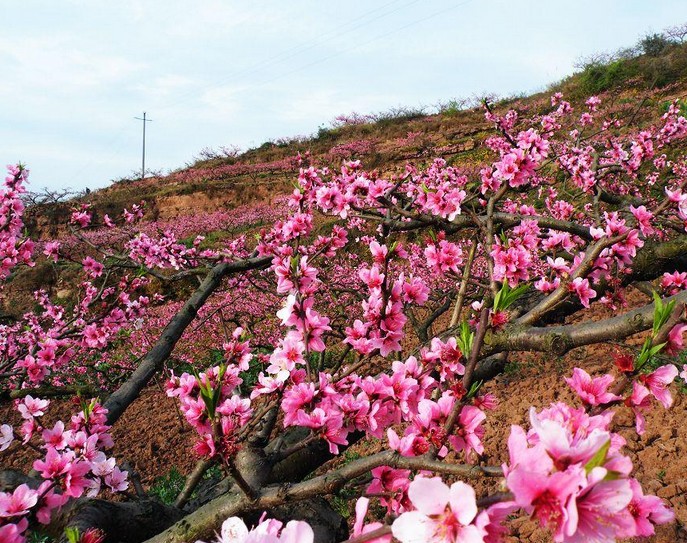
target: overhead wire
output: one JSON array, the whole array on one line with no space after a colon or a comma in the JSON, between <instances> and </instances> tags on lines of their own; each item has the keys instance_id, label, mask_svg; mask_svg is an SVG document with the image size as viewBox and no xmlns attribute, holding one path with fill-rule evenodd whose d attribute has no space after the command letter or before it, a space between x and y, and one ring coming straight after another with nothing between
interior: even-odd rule
<instances>
[{"instance_id":1,"label":"overhead wire","mask_svg":"<svg viewBox=\"0 0 687 543\"><path fill-rule=\"evenodd\" d=\"M393 0L383 5L364 13L344 23L338 25L337 29L320 35L318 39L310 43L290 48L275 56L263 60L255 64L226 75L219 79L213 81L211 85L202 90L206 91L243 76L252 74L264 68L277 65L284 61L296 57L302 53L316 48L379 20L419 2L421 0L412 0L368 20L364 20L370 15L398 3L401 0ZM180 104L198 95L197 91L189 91L171 103L163 105L157 108L158 111L170 108ZM362 19L364 21L345 30L341 30Z\"/></svg>"},{"instance_id":2,"label":"overhead wire","mask_svg":"<svg viewBox=\"0 0 687 543\"><path fill-rule=\"evenodd\" d=\"M254 73L265 67L273 66L322 45L381 19L419 2L421 0L412 0L367 20L368 16L383 10L388 7L398 4L399 0L393 0L381 6L366 12L340 25L336 31L331 31L322 35L328 38L289 49L276 56L264 60L254 65L214 81L212 85L205 88L205 92L214 88L233 78ZM247 89L256 89L293 74L297 73L375 42L398 32L412 27L470 3L475 0L467 0L434 12L427 16L415 20L362 42L357 42L354 46L345 48L303 65L262 81L260 83L248 86ZM168 109L198 96L197 90L183 95L178 99L168 104L156 108L157 111ZM117 136L117 142L121 139L122 133L129 127L124 127ZM77 175L81 174L88 166L87 164ZM351 27L342 31L341 27ZM359 21L363 21L358 24L351 25Z\"/></svg>"}]
</instances>

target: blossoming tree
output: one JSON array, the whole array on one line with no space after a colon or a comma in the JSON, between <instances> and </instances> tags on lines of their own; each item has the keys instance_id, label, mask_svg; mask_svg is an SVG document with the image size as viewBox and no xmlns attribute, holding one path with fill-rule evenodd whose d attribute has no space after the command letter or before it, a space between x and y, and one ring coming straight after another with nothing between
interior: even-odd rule
<instances>
[{"instance_id":1,"label":"blossoming tree","mask_svg":"<svg viewBox=\"0 0 687 543\"><path fill-rule=\"evenodd\" d=\"M43 258L79 261L83 275L78 304L68 308L37 291L37 310L0 327L0 378L14 400L21 425L1 425L0 450L29 446L37 452L32 474L18 476L0 496L0 540L22 542L37 525L58 526L70 541L193 541L217 536L221 542L277 541L480 542L502 542L510 519L526 514L548 529L554 542L607 541L654 534L654 526L674 520L668 504L643 492L612 420L614 406L633 409L638 434L644 432L646 410L672 406L671 384L681 371L671 357L683 348L687 276L687 159L679 148L687 133L687 122L674 103L656 124L634 127L634 116L603 109L600 98L592 97L578 111L556 94L547 108L522 120L514 110L499 114L484 104L495 133L483 143L491 156L482 166L462 169L438 158L423 168L410 165L399 175L385 176L353 160L336 170L303 163L285 215L264 230L254 246L242 235L218 247L203 248L203 239L181 244L173 232L142 232L113 244L88 234L138 224L144 213L140 205L123 211L120 220L98 216L85 205L73 211L71 246L50 242L36 246L23 232L21 195L28 171L10 166L0 209L1 277ZM211 314L226 314L216 364L166 374L167 390L198 437L194 450L200 459L173 507L130 494L127 473L107 452L113 444L108 431L166 362L194 321L211 305ZM593 376L578 367L565 379L580 401L531 407L528 427L513 426L507 442L508 460L501 466L482 465L484 423L499 397L482 392L482 384L502 371L510 353L527 350L557 356L586 345L620 340L643 333L642 347L618 356L603 375ZM199 285L176 309L153 343L114 387L97 377L98 365L124 337L135 337L159 302L148 281L177 282L196 277ZM303 520L289 505L335 493L346 487L359 493L352 532L345 536ZM69 385L73 374L93 375L102 400L83 400L72 420L44 423L50 402L40 392ZM311 476L325 461L361 439L378 439L384 450ZM205 471L219 465L229 482L223 491L189 503ZM563 318L594 304L610 306L618 315L599 321L563 324ZM501 478L502 491L479 496L470 482L479 477ZM647 304L628 310L624 295L632 285L647 293ZM128 501L95 498L100 493L127 492ZM371 500L387 512L366 521Z\"/></svg>"}]
</instances>

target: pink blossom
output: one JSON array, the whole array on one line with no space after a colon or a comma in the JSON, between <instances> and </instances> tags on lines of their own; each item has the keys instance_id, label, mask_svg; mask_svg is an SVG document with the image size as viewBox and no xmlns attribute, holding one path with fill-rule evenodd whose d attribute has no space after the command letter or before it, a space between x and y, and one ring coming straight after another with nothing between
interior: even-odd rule
<instances>
[{"instance_id":1,"label":"pink blossom","mask_svg":"<svg viewBox=\"0 0 687 543\"><path fill-rule=\"evenodd\" d=\"M667 343L665 347L665 352L670 355L675 355L684 349L683 335L687 328L687 324L677 324L670 330Z\"/></svg>"},{"instance_id":2,"label":"pink blossom","mask_svg":"<svg viewBox=\"0 0 687 543\"><path fill-rule=\"evenodd\" d=\"M18 523L11 523L0 526L0 540L4 543L24 543L27 539L22 535L28 527L28 519L23 519Z\"/></svg>"},{"instance_id":3,"label":"pink blossom","mask_svg":"<svg viewBox=\"0 0 687 543\"><path fill-rule=\"evenodd\" d=\"M579 467L575 469L557 472L550 475L536 472L529 472L519 469L510 473L507 478L508 488L513 492L516 503L528 513L538 519L542 525L549 527L554 531L554 541L562 541L564 536L572 535L576 531L578 520L578 512L576 506L575 497L585 482L584 471Z\"/></svg>"},{"instance_id":4,"label":"pink blossom","mask_svg":"<svg viewBox=\"0 0 687 543\"><path fill-rule=\"evenodd\" d=\"M439 477L429 478L417 476L409 486L408 496L416 510L401 514L392 524L392 535L402 543L475 543L483 541L486 531L473 523L477 514L477 507L474 488L462 482L457 482L448 487Z\"/></svg>"},{"instance_id":5,"label":"pink blossom","mask_svg":"<svg viewBox=\"0 0 687 543\"><path fill-rule=\"evenodd\" d=\"M91 214L84 210L79 211L74 211L71 216L71 222L74 224L78 224L81 228L85 228L90 224L91 220Z\"/></svg>"},{"instance_id":6,"label":"pink blossom","mask_svg":"<svg viewBox=\"0 0 687 543\"><path fill-rule=\"evenodd\" d=\"M70 433L65 434L65 427L63 421L57 421L52 430L47 428L42 431L42 436L46 444L51 446L58 450L64 449L67 445L67 438Z\"/></svg>"},{"instance_id":7,"label":"pink blossom","mask_svg":"<svg viewBox=\"0 0 687 543\"><path fill-rule=\"evenodd\" d=\"M2 424L0 427L0 452L6 450L11 444L14 438L13 431L12 427L7 424Z\"/></svg>"},{"instance_id":8,"label":"pink blossom","mask_svg":"<svg viewBox=\"0 0 687 543\"><path fill-rule=\"evenodd\" d=\"M578 296L581 302L584 307L590 307L590 299L596 298L597 294L590 286L588 279L583 279L577 276L572 282L570 286L571 290L575 292Z\"/></svg>"},{"instance_id":9,"label":"pink blossom","mask_svg":"<svg viewBox=\"0 0 687 543\"><path fill-rule=\"evenodd\" d=\"M620 396L608 392L608 388L615 378L608 374L592 379L588 373L577 367L573 369L573 374L571 378L565 378L565 380L572 389L587 403L594 406L605 404L622 399Z\"/></svg>"},{"instance_id":10,"label":"pink blossom","mask_svg":"<svg viewBox=\"0 0 687 543\"><path fill-rule=\"evenodd\" d=\"M21 484L14 489L13 493L0 492L0 518L5 518L26 515L33 506L35 506L38 500L38 492L29 488L27 484Z\"/></svg>"},{"instance_id":11,"label":"pink blossom","mask_svg":"<svg viewBox=\"0 0 687 543\"><path fill-rule=\"evenodd\" d=\"M599 97L595 96L590 96L585 102L585 104L589 107L590 111L596 111L598 107L601 103L601 99Z\"/></svg>"},{"instance_id":12,"label":"pink blossom","mask_svg":"<svg viewBox=\"0 0 687 543\"><path fill-rule=\"evenodd\" d=\"M100 277L104 268L102 264L93 259L92 257L88 256L82 262L84 269L90 277L95 278Z\"/></svg>"},{"instance_id":13,"label":"pink blossom","mask_svg":"<svg viewBox=\"0 0 687 543\"><path fill-rule=\"evenodd\" d=\"M390 449L397 451L402 456L419 456L429 451L430 444L425 438L413 432L408 433L401 438L398 435L394 430L388 428L387 435ZM444 456L446 455L448 451L444 451Z\"/></svg>"},{"instance_id":14,"label":"pink blossom","mask_svg":"<svg viewBox=\"0 0 687 543\"><path fill-rule=\"evenodd\" d=\"M484 430L481 423L486 419L486 414L477 407L467 405L462 408L454 435L449 436L449 441L456 451L465 451L466 457L470 458L473 451L479 455L483 454L484 450L481 440L484 435Z\"/></svg>"},{"instance_id":15,"label":"pink blossom","mask_svg":"<svg viewBox=\"0 0 687 543\"><path fill-rule=\"evenodd\" d=\"M433 244L427 246L424 253L428 265L436 271L442 273L450 271L458 274L463 261L463 253L461 248L457 244L444 240L440 240L438 246Z\"/></svg>"},{"instance_id":16,"label":"pink blossom","mask_svg":"<svg viewBox=\"0 0 687 543\"><path fill-rule=\"evenodd\" d=\"M631 525L619 535L622 537L648 537L655 534L654 525L669 523L673 521L675 517L674 512L668 507L664 503L661 499L656 496L645 496L640 485L635 479L630 479L629 482L632 493L632 497L628 509L630 513L632 521Z\"/></svg>"},{"instance_id":17,"label":"pink blossom","mask_svg":"<svg viewBox=\"0 0 687 543\"><path fill-rule=\"evenodd\" d=\"M670 385L678 374L678 368L672 364L668 364L660 367L649 375L644 375L640 376L640 380L648 387L652 395L667 409L672 405L673 399L667 387Z\"/></svg>"},{"instance_id":18,"label":"pink blossom","mask_svg":"<svg viewBox=\"0 0 687 543\"><path fill-rule=\"evenodd\" d=\"M509 533L509 529L505 524L509 516L519 509L517 505L514 501L506 501L493 504L479 514L475 522L477 526L483 529L487 533L484 537L484 543L502 543L505 536Z\"/></svg>"},{"instance_id":19,"label":"pink blossom","mask_svg":"<svg viewBox=\"0 0 687 543\"><path fill-rule=\"evenodd\" d=\"M643 435L645 431L645 419L642 412L650 407L650 403L649 399L650 393L649 389L635 381L633 383L633 391L630 397L625 400L625 404L632 408L636 419L636 424L635 424L638 435Z\"/></svg>"},{"instance_id":20,"label":"pink blossom","mask_svg":"<svg viewBox=\"0 0 687 543\"><path fill-rule=\"evenodd\" d=\"M578 518L575 533L566 533L566 537L562 540L566 543L585 543L589 541L610 542L615 542L617 534L627 531L631 524L630 515L626 509L632 498L632 491L628 479L605 480L609 470L601 467L596 467L589 473L587 483L575 498Z\"/></svg>"},{"instance_id":21,"label":"pink blossom","mask_svg":"<svg viewBox=\"0 0 687 543\"><path fill-rule=\"evenodd\" d=\"M356 515L351 537L356 537L373 531L384 526L379 522L375 522L368 524L364 524L364 520L369 506L369 499L365 497L359 497L355 506ZM388 535L366 540L370 543L390 543L392 536Z\"/></svg>"},{"instance_id":22,"label":"pink blossom","mask_svg":"<svg viewBox=\"0 0 687 543\"><path fill-rule=\"evenodd\" d=\"M383 265L387 258L388 252L388 248L384 245L380 245L377 241L373 241L369 247L373 257L373 260L376 264Z\"/></svg>"},{"instance_id":23,"label":"pink blossom","mask_svg":"<svg viewBox=\"0 0 687 543\"><path fill-rule=\"evenodd\" d=\"M46 257L51 258L55 262L57 262L59 255L59 250L61 245L60 242L52 241L46 243L43 253Z\"/></svg>"},{"instance_id":24,"label":"pink blossom","mask_svg":"<svg viewBox=\"0 0 687 543\"><path fill-rule=\"evenodd\" d=\"M403 301L407 303L413 303L418 305L422 305L429 299L430 289L420 278L415 277L411 277L408 282L403 282Z\"/></svg>"},{"instance_id":25,"label":"pink blossom","mask_svg":"<svg viewBox=\"0 0 687 543\"><path fill-rule=\"evenodd\" d=\"M592 421L587 415L581 415L583 421L575 420L578 414L569 408L564 411L543 411L538 414L533 406L530 410L530 421L532 430L557 469L562 470L575 464L583 464L590 460L596 452L610 440L610 434L603 427L591 428L581 427L577 425L585 424L589 425Z\"/></svg>"},{"instance_id":26,"label":"pink blossom","mask_svg":"<svg viewBox=\"0 0 687 543\"><path fill-rule=\"evenodd\" d=\"M18 405L17 409L24 419L30 419L44 415L46 409L51 401L47 400L43 400L38 398L34 399L31 395L27 395Z\"/></svg>"},{"instance_id":27,"label":"pink blossom","mask_svg":"<svg viewBox=\"0 0 687 543\"><path fill-rule=\"evenodd\" d=\"M677 271L673 273L664 273L661 282L661 286L669 295L673 295L686 288L687 288L687 272L679 272Z\"/></svg>"},{"instance_id":28,"label":"pink blossom","mask_svg":"<svg viewBox=\"0 0 687 543\"><path fill-rule=\"evenodd\" d=\"M314 533L311 527L304 521L290 521L282 528L282 522L272 519L267 519L263 516L259 524L254 528L249 530L241 518L231 517L224 521L217 539L217 543L314 543Z\"/></svg>"},{"instance_id":29,"label":"pink blossom","mask_svg":"<svg viewBox=\"0 0 687 543\"><path fill-rule=\"evenodd\" d=\"M410 483L409 477L411 472L407 470L394 469L387 466L381 466L372 470L371 472L373 479L365 491L369 494L381 494L388 493L392 495L389 498L385 497L380 498L381 505L386 506L390 512L398 513L404 505L408 505L406 493Z\"/></svg>"},{"instance_id":30,"label":"pink blossom","mask_svg":"<svg viewBox=\"0 0 687 543\"><path fill-rule=\"evenodd\" d=\"M532 257L529 251L525 249L522 245L513 245L505 249L497 244L491 254L494 260L494 279L501 282L507 280L512 287L517 285L519 281L525 281L529 279L529 275L528 271L531 267Z\"/></svg>"},{"instance_id":31,"label":"pink blossom","mask_svg":"<svg viewBox=\"0 0 687 543\"><path fill-rule=\"evenodd\" d=\"M654 218L653 213L649 212L644 205L642 205L635 208L634 206L630 206L630 211L634 216L638 223L639 227L641 231L644 236L648 236L654 233L654 229L651 225L651 220Z\"/></svg>"},{"instance_id":32,"label":"pink blossom","mask_svg":"<svg viewBox=\"0 0 687 543\"><path fill-rule=\"evenodd\" d=\"M127 489L129 485L128 480L127 482L128 473L119 469L119 467L115 466L111 473L107 474L104 479L105 484L114 492L121 492Z\"/></svg>"}]
</instances>

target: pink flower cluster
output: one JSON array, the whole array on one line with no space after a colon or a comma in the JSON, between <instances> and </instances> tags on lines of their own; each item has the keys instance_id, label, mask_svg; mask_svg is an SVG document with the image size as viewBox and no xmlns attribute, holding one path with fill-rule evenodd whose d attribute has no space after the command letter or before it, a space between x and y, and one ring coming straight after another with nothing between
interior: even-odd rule
<instances>
[{"instance_id":1,"label":"pink flower cluster","mask_svg":"<svg viewBox=\"0 0 687 543\"><path fill-rule=\"evenodd\" d=\"M508 514L517 508L510 504L497 504L479 513L474 489L462 481L454 483L449 487L438 477L430 478L418 476L409 485L408 496L414 510L405 512L395 519L391 526L394 537L402 543L494 543L500 541L504 530L501 524Z\"/></svg>"},{"instance_id":2,"label":"pink flower cluster","mask_svg":"<svg viewBox=\"0 0 687 543\"><path fill-rule=\"evenodd\" d=\"M370 248L374 262L371 267L361 267L358 272L359 277L369 290L369 297L362 303L364 321L356 319L351 327L346 328L346 342L361 354L369 354L378 350L381 356L386 356L392 352L401 350L400 342L403 337L403 328L407 320L404 309L409 304L423 305L428 300L429 288L419 277L411 277L407 280L402 272L392 283L389 277L390 273L389 261L395 254L401 258L407 258L408 254L400 243L391 250L375 241L371 241Z\"/></svg>"},{"instance_id":3,"label":"pink flower cluster","mask_svg":"<svg viewBox=\"0 0 687 543\"><path fill-rule=\"evenodd\" d=\"M177 242L176 237L169 231L157 239L152 238L142 232L126 244L129 257L136 262L141 263L150 268L171 268L175 269L196 267L199 254L197 247L203 239L198 236L194 242L194 246L189 249L184 245Z\"/></svg>"},{"instance_id":4,"label":"pink flower cluster","mask_svg":"<svg viewBox=\"0 0 687 543\"><path fill-rule=\"evenodd\" d=\"M243 520L237 517L231 517L225 520L215 541L217 543L314 543L314 530L304 521L290 521L284 526L282 522L274 519L266 519L264 514L258 525L249 530Z\"/></svg>"},{"instance_id":5,"label":"pink flower cluster","mask_svg":"<svg viewBox=\"0 0 687 543\"><path fill-rule=\"evenodd\" d=\"M68 312L63 305L53 302L46 291L38 291L34 294L36 305L40 309L32 313L26 313L23 318L12 324L0 325L0 354L13 378L20 381L27 380L35 385L40 384L50 377L57 386L74 379L73 365L79 366L77 372L85 373L85 365L80 362L89 359L88 349L102 350L114 340L119 332L142 319L151 300L145 296L134 297L135 292L147 284L148 279L123 276L116 285L105 288L94 285L91 281L82 282L81 301ZM85 266L91 275L96 275L101 266L97 261L85 259Z\"/></svg>"},{"instance_id":6,"label":"pink flower cluster","mask_svg":"<svg viewBox=\"0 0 687 543\"><path fill-rule=\"evenodd\" d=\"M672 405L673 399L668 387L678 375L678 370L673 364L663 366L648 374L640 374L638 379L632 383L632 391L626 398L610 392L608 388L615 379L609 374L594 378L580 368L574 368L572 377L564 379L584 402L591 406L600 406L622 401L633 410L636 418L636 431L641 436L645 431L645 420L643 414L650 406L651 395L667 409ZM635 370L631 360L629 366L620 368L624 371L631 373Z\"/></svg>"},{"instance_id":7,"label":"pink flower cluster","mask_svg":"<svg viewBox=\"0 0 687 543\"><path fill-rule=\"evenodd\" d=\"M469 461L482 454L486 411L496 403L492 395L478 395L479 383L465 391L466 359L477 323L467 307L480 311L484 294L503 283L490 315L490 333L508 332L507 292L529 282L558 304L571 299L588 308L594 299L613 307L623 304L624 284L646 239L666 240L687 221L687 162L674 160L668 144L687 135L687 123L673 104L658 126L631 133L614 121L601 121L600 100L592 96L580 116L557 94L548 113L528 119L486 112L499 133L485 142L490 162L464 171L437 158L424 169L411 165L395 177L364 171L359 161L347 161L338 170L302 166L287 216L273 222L268 210L225 225L231 234L265 223L254 251L271 258L272 268L227 278L219 295L199 312L205 326L187 331L180 344L185 359L192 362L219 344L225 361L201 373L171 375L167 393L180 401L182 413L200 436L194 450L202 455L229 459L240 447L256 401L281 406L283 425L309 428L307 441L324 440L334 454L358 431L383 440L402 456L419 456L431 451L443 459L451 450ZM671 364L641 375L643 362L623 361L620 369L634 380L629 395L611 389L612 376L591 376L577 367L567 382L594 411L575 410L561 403L530 415L531 431L513 427L509 443L510 459L504 470L513 499L479 511L474 490L460 482L449 487L440 480L384 465L375 469L368 491L397 517L390 529L399 541L500 541L503 520L518 507L551 529L557 542L604 541L653 533L653 526L670 520L673 514L656 497L646 496L631 475L631 462L622 453L623 438L610 430L612 413L597 408L622 401L635 412L640 434L652 396L666 408L673 402L668 387L679 371ZM12 389L47 380L56 385L73 382L95 358L104 365L116 360L126 371L136 364L110 347L128 329L135 352L147 351L147 328L140 325L151 300L134 294L146 281L119 276L111 249L99 263L92 250L46 242L43 253L55 261L63 255L82 263L85 276L73 310L54 302L47 291L36 293L37 308L15 323L0 325L0 358ZM24 421L19 435L25 442L41 437L46 456L33 464L48 485L36 491L24 486L0 498L1 535L21 541L29 514L43 518L69 498L97 491L103 484L113 490L126 488L125 476L102 451L110 445L101 408L92 405L68 427L61 422L48 429L39 424L48 403L29 397L16 406ZM123 210L120 229L105 215L106 229L87 233L95 214L86 204L72 211L73 239L115 243L129 255L124 266L181 270L249 257L255 253L245 234L206 251L196 226L149 221L132 240L133 224L143 219L142 205ZM23 208L17 202L26 171L12 168L2 198L0 242L5 276L20 263L31 264L32 246L21 235ZM230 518L221 541L290 541L313 538L304 526L263 521L253 530ZM296 168L303 160L284 159L268 165L235 164L178 173L172 180L191 181ZM431 339L444 307L453 308L458 280L465 278L467 290L460 336ZM229 339L222 335L229 306L232 319L251 333L251 344L269 346L254 359L241 327ZM160 330L182 303L177 300L156 308L146 323ZM405 338L413 327L423 343L416 354L383 365L385 358L414 344ZM677 323L660 349L671 354L683 349L684 322ZM359 500L353 535L368 534L377 524L364 525L368 501ZM687 279L677 272L663 276L662 286L669 295L685 289ZM242 371L265 364L252 391L242 390ZM0 450L13 446L15 429L0 424ZM466 244L473 240L476 255L468 277L464 269ZM212 231L224 229L219 216L202 223ZM671 183L664 190L647 190L667 176ZM316 211L342 220L333 226ZM412 240L431 239L425 246Z\"/></svg>"},{"instance_id":8,"label":"pink flower cluster","mask_svg":"<svg viewBox=\"0 0 687 543\"><path fill-rule=\"evenodd\" d=\"M26 539L26 531L29 526L29 517L34 516L41 524L48 524L54 511L60 508L71 499L85 495L92 497L98 494L103 486L114 492L121 492L128 488L127 474L118 467L114 458L106 456L105 451L114 446L105 421L107 411L94 400L84 404L82 411L72 417L68 429L62 421L57 421L52 428L44 428L40 422L50 402L29 396L17 402L17 408L24 420L20 430L24 445L36 436L40 436L40 444L35 447L44 452L45 456L34 462L33 467L43 480L35 490L23 483L12 492L0 492L0 541L11 543L23 543ZM0 450L7 448L12 442L12 428L3 424Z\"/></svg>"},{"instance_id":9,"label":"pink flower cluster","mask_svg":"<svg viewBox=\"0 0 687 543\"><path fill-rule=\"evenodd\" d=\"M553 532L555 542L564 543L589 541L612 542L619 538L651 535L654 531L654 525L669 522L674 518L673 512L656 497L644 496L638 483L629 477L632 467L631 460L620 452L625 440L621 436L610 431L609 427L613 414L589 415L582 409L573 409L561 402L539 412L531 408L530 415L531 430L527 433L519 426L512 427L508 443L510 461L504 468L508 487L513 493L515 503Z\"/></svg>"},{"instance_id":10,"label":"pink flower cluster","mask_svg":"<svg viewBox=\"0 0 687 543\"><path fill-rule=\"evenodd\" d=\"M225 343L223 348L226 358L222 365L212 367L196 376L185 373L178 377L173 374L167 384L167 396L179 398L181 412L200 436L194 448L195 452L201 456L212 457L216 455L226 458L230 457L238 451L235 432L247 423L252 416L251 401L236 394L236 389L243 381L239 376L240 372L248 369L252 355L247 341L240 341L243 330L239 327L234 333L231 341Z\"/></svg>"},{"instance_id":11,"label":"pink flower cluster","mask_svg":"<svg viewBox=\"0 0 687 543\"><path fill-rule=\"evenodd\" d=\"M22 166L7 165L8 174L5 179L4 186L0 193L0 279L5 279L18 264L33 266L34 241L23 236L23 219L24 205L20 197L25 191L24 185L28 177L28 171Z\"/></svg>"}]
</instances>

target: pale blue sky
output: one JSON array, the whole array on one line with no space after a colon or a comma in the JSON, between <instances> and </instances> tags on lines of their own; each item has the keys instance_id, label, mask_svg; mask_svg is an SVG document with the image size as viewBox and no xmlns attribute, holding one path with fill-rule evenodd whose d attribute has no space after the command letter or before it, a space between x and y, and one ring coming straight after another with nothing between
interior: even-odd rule
<instances>
[{"instance_id":1,"label":"pale blue sky","mask_svg":"<svg viewBox=\"0 0 687 543\"><path fill-rule=\"evenodd\" d=\"M181 167L206 146L237 145L245 149L277 137L312 133L341 113L379 111L398 106L431 106L441 100L488 92L502 95L537 90L571 73L578 57L633 45L643 34L687 21L686 0L366 0L331 1L319 0L0 0L0 70L0 162L25 162L31 170L31 188L101 187L140 168L140 122L133 119L145 110L154 121L148 125L147 168L164 171Z\"/></svg>"}]
</instances>

